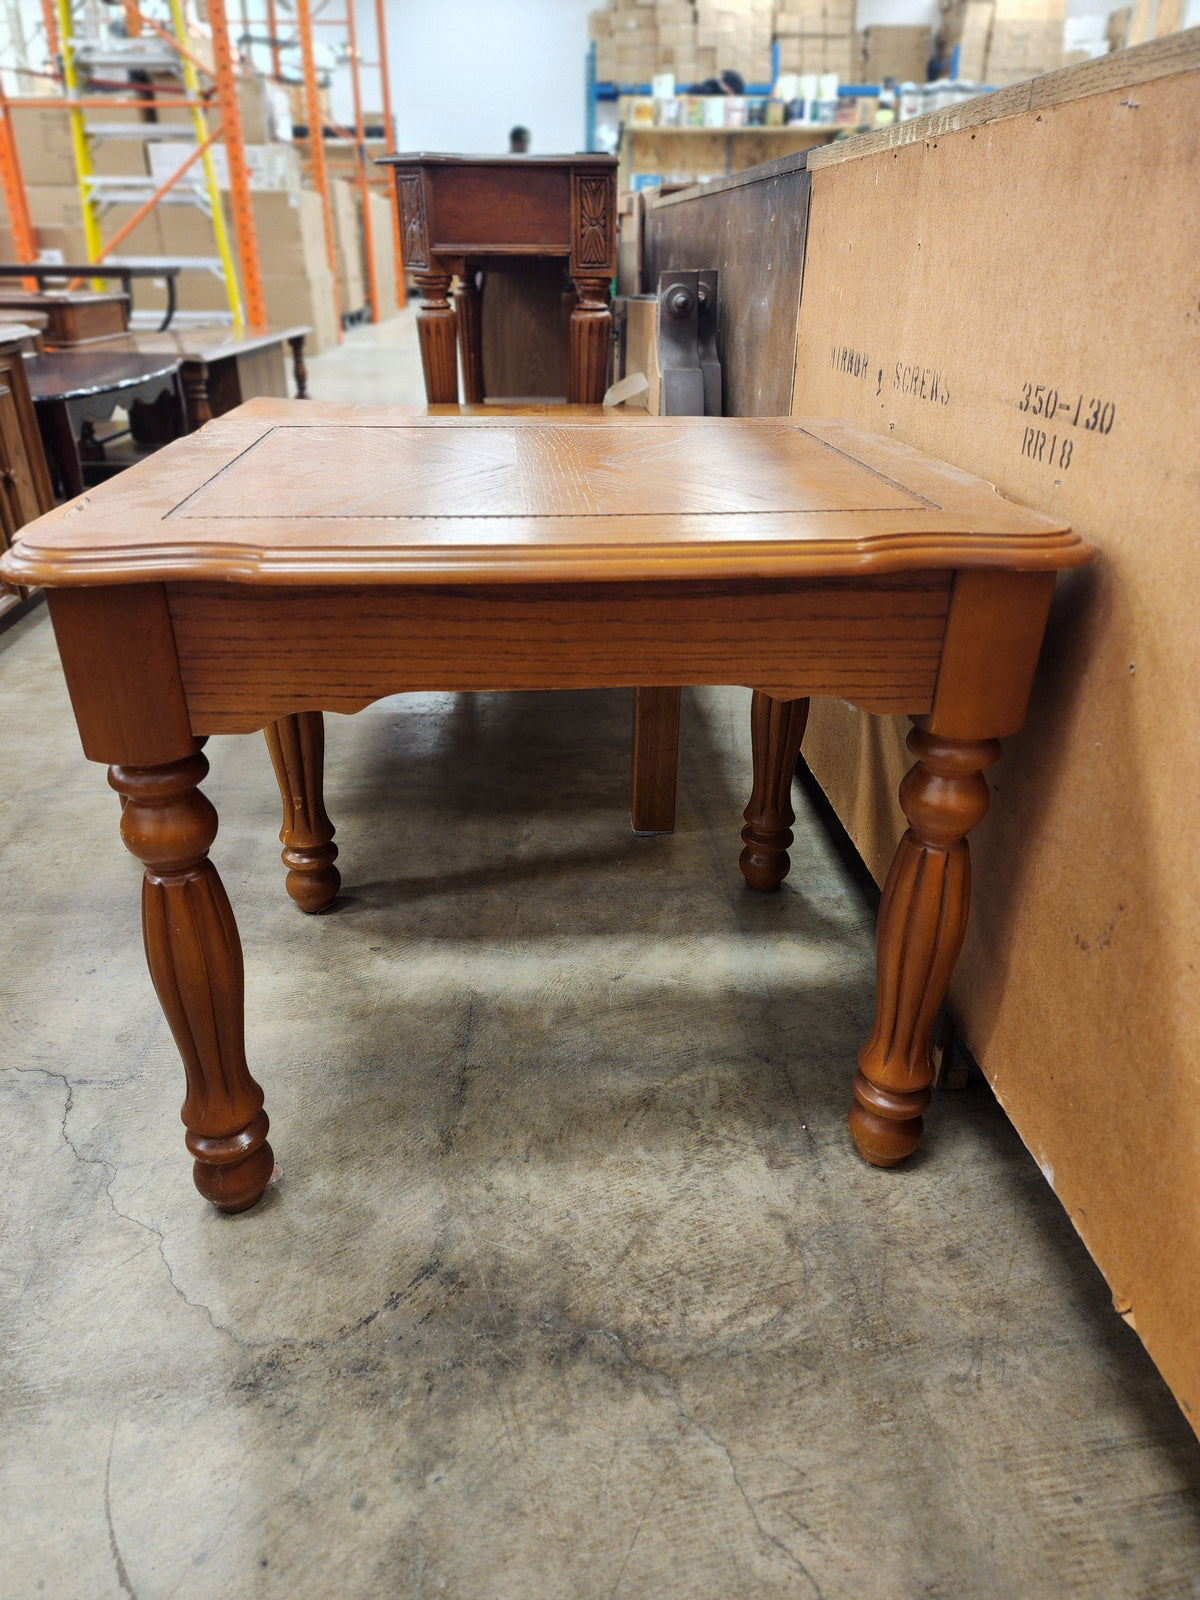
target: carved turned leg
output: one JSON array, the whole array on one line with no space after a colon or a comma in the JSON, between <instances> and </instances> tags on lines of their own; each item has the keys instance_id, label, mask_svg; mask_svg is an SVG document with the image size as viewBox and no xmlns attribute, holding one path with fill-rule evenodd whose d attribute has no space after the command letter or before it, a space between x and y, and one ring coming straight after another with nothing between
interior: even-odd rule
<instances>
[{"instance_id":1,"label":"carved turned leg","mask_svg":"<svg viewBox=\"0 0 1200 1600\"><path fill-rule=\"evenodd\" d=\"M213 416L208 388L208 367L203 361L187 361L182 367L182 383L185 402L187 431L195 431L211 420Z\"/></svg>"},{"instance_id":2,"label":"carved turned leg","mask_svg":"<svg viewBox=\"0 0 1200 1600\"><path fill-rule=\"evenodd\" d=\"M632 774L631 820L634 831L640 833L668 833L674 830L678 755L678 741L681 691L677 686L635 689Z\"/></svg>"},{"instance_id":3,"label":"carved turned leg","mask_svg":"<svg viewBox=\"0 0 1200 1600\"><path fill-rule=\"evenodd\" d=\"M608 384L612 331L612 316L608 304L609 278L581 276L571 279L579 300L571 312L567 381L569 403L599 404L602 400Z\"/></svg>"},{"instance_id":4,"label":"carved turned leg","mask_svg":"<svg viewBox=\"0 0 1200 1600\"><path fill-rule=\"evenodd\" d=\"M335 830L325 811L323 793L324 726L321 712L306 712L288 716L263 729L283 802L283 818L280 837L284 847L280 857L288 868L285 888L297 905L308 914L325 910L338 894L341 878L334 864L339 849L332 842Z\"/></svg>"},{"instance_id":5,"label":"carved turned leg","mask_svg":"<svg viewBox=\"0 0 1200 1600\"><path fill-rule=\"evenodd\" d=\"M459 349L462 370L464 402L470 404L482 404L484 399L482 351L481 296L476 286L473 272L468 272L461 280L455 295L455 309Z\"/></svg>"},{"instance_id":6,"label":"carved turned leg","mask_svg":"<svg viewBox=\"0 0 1200 1600\"><path fill-rule=\"evenodd\" d=\"M262 1090L248 1072L243 1041L243 962L237 928L223 885L207 854L218 829L215 809L197 787L208 771L207 759L198 752L181 760L157 767L111 767L108 781L126 800L120 826L125 844L145 865L142 902L144 945L153 982L184 1063L188 1090L181 1114L187 1130L186 1144L193 1157L195 1187L222 1211L245 1211L262 1196L274 1167Z\"/></svg>"},{"instance_id":7,"label":"carved turned leg","mask_svg":"<svg viewBox=\"0 0 1200 1600\"><path fill-rule=\"evenodd\" d=\"M999 758L999 741L953 741L914 728L907 745L918 760L899 786L901 803L910 825L899 845L883 893L878 919L876 1016L873 1031L860 1052L849 1125L857 1147L866 1160L878 1166L894 1166L916 1148L922 1132L921 1114L929 1104L933 1069L930 1051L932 1027L964 937L969 900L970 864L965 834L984 817L991 796L981 770Z\"/></svg>"},{"instance_id":8,"label":"carved turned leg","mask_svg":"<svg viewBox=\"0 0 1200 1600\"><path fill-rule=\"evenodd\" d=\"M299 399L309 399L307 384L307 368L305 358L305 335L301 334L289 337L288 342L292 355L293 374L296 392L295 397Z\"/></svg>"},{"instance_id":9,"label":"carved turned leg","mask_svg":"<svg viewBox=\"0 0 1200 1600\"><path fill-rule=\"evenodd\" d=\"M456 403L458 399L458 378L456 356L456 335L457 321L448 297L451 279L449 274L429 273L417 275L416 280L421 293L417 322L427 403Z\"/></svg>"},{"instance_id":10,"label":"carved turned leg","mask_svg":"<svg viewBox=\"0 0 1200 1600\"><path fill-rule=\"evenodd\" d=\"M738 863L748 886L763 893L777 890L790 869L788 848L794 840L791 825L796 818L791 802L791 787L811 702L807 698L788 701L776 700L757 690L752 697L751 722L753 761L753 787L750 801L743 814L746 824L740 833L745 847Z\"/></svg>"}]
</instances>

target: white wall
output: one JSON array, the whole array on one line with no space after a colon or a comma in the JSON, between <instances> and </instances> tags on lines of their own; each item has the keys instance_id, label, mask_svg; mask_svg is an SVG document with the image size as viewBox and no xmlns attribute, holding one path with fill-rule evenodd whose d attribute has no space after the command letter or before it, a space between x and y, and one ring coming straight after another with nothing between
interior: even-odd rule
<instances>
[{"instance_id":1,"label":"white wall","mask_svg":"<svg viewBox=\"0 0 1200 1600\"><path fill-rule=\"evenodd\" d=\"M398 126L398 148L403 151L505 153L510 128L519 123L531 128L533 154L570 153L584 147L584 60L588 42L587 15L601 0L457 0L444 8L427 0L385 0L393 107ZM375 60L374 4L358 0L356 15L363 57ZM365 110L377 110L381 102L375 73L364 73ZM340 72L335 83L335 113L346 119L348 90Z\"/></svg>"}]
</instances>

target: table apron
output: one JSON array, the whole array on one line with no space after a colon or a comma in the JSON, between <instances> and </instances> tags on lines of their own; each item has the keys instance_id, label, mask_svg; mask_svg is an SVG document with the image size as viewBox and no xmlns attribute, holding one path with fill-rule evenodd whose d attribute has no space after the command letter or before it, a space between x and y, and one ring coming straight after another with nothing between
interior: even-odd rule
<instances>
[{"instance_id":1,"label":"table apron","mask_svg":"<svg viewBox=\"0 0 1200 1600\"><path fill-rule=\"evenodd\" d=\"M335 587L168 584L167 595L185 697L193 733L250 732L290 713L306 710L353 712L384 696L401 692L730 684L757 688L780 700L822 695L848 699L868 710L922 715L932 707L951 592L951 574L901 574L867 580L444 587Z\"/></svg>"}]
</instances>

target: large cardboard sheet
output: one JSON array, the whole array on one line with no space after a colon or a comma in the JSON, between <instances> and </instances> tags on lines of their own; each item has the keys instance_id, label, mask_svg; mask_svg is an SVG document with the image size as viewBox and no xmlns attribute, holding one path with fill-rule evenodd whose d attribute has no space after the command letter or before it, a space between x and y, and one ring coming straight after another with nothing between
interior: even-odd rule
<instances>
[{"instance_id":1,"label":"large cardboard sheet","mask_svg":"<svg viewBox=\"0 0 1200 1600\"><path fill-rule=\"evenodd\" d=\"M1200 772L1200 63L1193 40L1190 69L944 132L932 127L842 161L825 151L813 179L793 404L795 414L838 415L897 437L988 478L1013 499L1071 520L1100 550L1094 568L1061 580L1028 725L992 772L993 809L972 837L975 871L971 926L950 996L966 1040L1193 1424L1200 1425L1200 838L1195 824ZM894 798L902 731L839 705L815 706L805 751L872 867L881 876L903 821Z\"/></svg>"}]
</instances>

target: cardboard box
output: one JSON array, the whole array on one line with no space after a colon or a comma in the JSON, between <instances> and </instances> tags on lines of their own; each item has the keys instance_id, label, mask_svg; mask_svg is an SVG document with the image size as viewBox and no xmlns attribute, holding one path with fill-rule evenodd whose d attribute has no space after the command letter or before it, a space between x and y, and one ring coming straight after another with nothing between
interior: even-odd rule
<instances>
[{"instance_id":1,"label":"cardboard box","mask_svg":"<svg viewBox=\"0 0 1200 1600\"><path fill-rule=\"evenodd\" d=\"M340 310L344 317L362 311L366 303L362 236L354 186L344 179L331 179L329 184L335 236L338 286Z\"/></svg>"},{"instance_id":2,"label":"cardboard box","mask_svg":"<svg viewBox=\"0 0 1200 1600\"><path fill-rule=\"evenodd\" d=\"M844 32L849 33L854 25L854 6L851 0L810 0L800 9L776 12L774 28L775 36L782 38L792 36Z\"/></svg>"},{"instance_id":3,"label":"cardboard box","mask_svg":"<svg viewBox=\"0 0 1200 1600\"><path fill-rule=\"evenodd\" d=\"M973 83L986 82L987 54L994 9L993 0L960 0L958 4L942 12L939 40L942 74Z\"/></svg>"},{"instance_id":4,"label":"cardboard box","mask_svg":"<svg viewBox=\"0 0 1200 1600\"><path fill-rule=\"evenodd\" d=\"M860 52L860 83L879 83L888 77L898 82L926 82L929 64L933 51L932 29L926 27L890 26L872 26L862 30Z\"/></svg>"},{"instance_id":5,"label":"cardboard box","mask_svg":"<svg viewBox=\"0 0 1200 1600\"><path fill-rule=\"evenodd\" d=\"M263 285L268 321L275 326L309 324L312 329L306 339L306 354L313 355L338 343L339 328L334 299L334 280L330 272L311 275L286 274L263 277Z\"/></svg>"},{"instance_id":6,"label":"cardboard box","mask_svg":"<svg viewBox=\"0 0 1200 1600\"><path fill-rule=\"evenodd\" d=\"M304 85L289 83L282 86L287 98L289 115L292 124L307 127L309 120ZM331 89L327 88L318 89L323 124L327 126L333 122Z\"/></svg>"},{"instance_id":7,"label":"cardboard box","mask_svg":"<svg viewBox=\"0 0 1200 1600\"><path fill-rule=\"evenodd\" d=\"M779 41L780 73L815 74L836 73L840 82L853 82L855 78L853 40L850 34L810 35L790 36Z\"/></svg>"},{"instance_id":8,"label":"cardboard box","mask_svg":"<svg viewBox=\"0 0 1200 1600\"><path fill-rule=\"evenodd\" d=\"M292 146L276 142L244 146L251 192L289 191L295 193L302 187L302 172L300 156ZM147 142L145 150L150 175L161 185L196 148L194 144L179 140ZM211 148L219 188L226 191L230 188L227 149L222 143ZM196 186L203 186L203 165L197 160L180 182Z\"/></svg>"},{"instance_id":9,"label":"cardboard box","mask_svg":"<svg viewBox=\"0 0 1200 1600\"><path fill-rule=\"evenodd\" d=\"M40 248L62 249L64 259L72 261L88 260L79 190L73 183L68 185L28 186L26 192L31 217L38 235ZM159 219L163 208L156 208L146 216L118 247L118 254L155 256L162 253ZM123 204L105 207L101 221L102 238L109 240L141 207ZM43 241L42 234L55 233L55 242Z\"/></svg>"},{"instance_id":10,"label":"cardboard box","mask_svg":"<svg viewBox=\"0 0 1200 1600\"><path fill-rule=\"evenodd\" d=\"M65 109L53 107L16 107L9 109L23 179L26 186L63 186L76 184L77 171L71 134L69 115Z\"/></svg>"},{"instance_id":11,"label":"cardboard box","mask_svg":"<svg viewBox=\"0 0 1200 1600\"><path fill-rule=\"evenodd\" d=\"M997 18L993 21L989 44L985 72L986 81L996 87L1026 80L1061 67L1063 54L1063 25L1061 21L1035 22L1004 22Z\"/></svg>"},{"instance_id":12,"label":"cardboard box","mask_svg":"<svg viewBox=\"0 0 1200 1600\"><path fill-rule=\"evenodd\" d=\"M385 320L397 314L399 310L394 224L391 202L388 197L372 192L370 196L371 243L378 299L377 316L379 320ZM361 222L361 196L359 190L354 190L354 203ZM365 233L362 244L365 250Z\"/></svg>"},{"instance_id":13,"label":"cardboard box","mask_svg":"<svg viewBox=\"0 0 1200 1600\"><path fill-rule=\"evenodd\" d=\"M1200 925L1200 842L1190 822L1200 784L1200 740L1196 740L1196 594L1200 588L1200 543L1196 542L1196 107L1200 89L1200 48L1183 36L1166 49L1083 66L1024 93L979 101L956 129L942 112L881 136L815 153L793 408L796 415L839 416L982 476L1015 501L1070 523L1098 548L1094 567L1060 579L1028 721L987 775L992 809L970 836L973 909L949 997L962 1036L1107 1280L1115 1307L1135 1328L1194 1428L1200 1423L1200 1265L1197 929ZM814 700L803 750L877 877L904 826L895 798L906 727ZM1030 271L1040 261L1089 263L1086 277L1064 294L1060 271ZM858 378L830 360L840 347L870 354ZM924 376L941 375L936 404Z\"/></svg>"},{"instance_id":14,"label":"cardboard box","mask_svg":"<svg viewBox=\"0 0 1200 1600\"><path fill-rule=\"evenodd\" d=\"M263 275L279 276L289 273L308 276L330 271L322 203L316 191L301 190L298 195L277 192L256 194L253 203L260 267Z\"/></svg>"},{"instance_id":15,"label":"cardboard box","mask_svg":"<svg viewBox=\"0 0 1200 1600\"><path fill-rule=\"evenodd\" d=\"M1125 6L1111 12L1107 18L1106 37L1110 51L1126 48L1133 16L1133 6Z\"/></svg>"}]
</instances>

